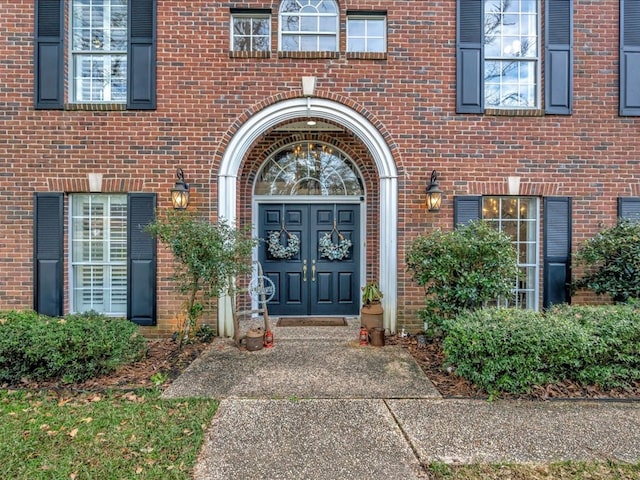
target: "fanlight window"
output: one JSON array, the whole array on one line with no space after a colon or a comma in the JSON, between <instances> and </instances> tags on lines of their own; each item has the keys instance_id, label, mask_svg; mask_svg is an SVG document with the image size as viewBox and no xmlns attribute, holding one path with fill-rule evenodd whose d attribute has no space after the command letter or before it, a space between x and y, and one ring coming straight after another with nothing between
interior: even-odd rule
<instances>
[{"instance_id":1,"label":"fanlight window","mask_svg":"<svg viewBox=\"0 0 640 480\"><path fill-rule=\"evenodd\" d=\"M335 0L284 0L280 7L280 51L309 51L313 52L330 51L338 51L338 6Z\"/></svg>"},{"instance_id":2,"label":"fanlight window","mask_svg":"<svg viewBox=\"0 0 640 480\"><path fill-rule=\"evenodd\" d=\"M352 161L343 153L329 145L310 142L304 142L298 144L290 145L276 153L266 161L259 176L255 189L255 195L275 195L298 196L310 195L319 196L363 196L363 189L361 180Z\"/></svg>"}]
</instances>

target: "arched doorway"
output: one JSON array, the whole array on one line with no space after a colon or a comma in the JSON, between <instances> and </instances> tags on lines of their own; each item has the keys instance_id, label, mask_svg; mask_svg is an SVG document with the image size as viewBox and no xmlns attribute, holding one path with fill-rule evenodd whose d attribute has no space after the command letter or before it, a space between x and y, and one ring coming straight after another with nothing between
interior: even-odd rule
<instances>
[{"instance_id":1,"label":"arched doorway","mask_svg":"<svg viewBox=\"0 0 640 480\"><path fill-rule=\"evenodd\" d=\"M385 308L384 326L394 332L396 331L397 249L397 198L398 194L397 177L397 169L390 149L381 132L365 117L356 111L342 104L331 100L309 97L291 99L273 104L253 114L246 119L230 139L222 156L220 166L216 173L218 177L218 215L234 223L237 213L237 181L240 167L245 156L257 139L263 134L281 123L296 119L305 119L312 117L329 121L342 126L358 138L367 149L378 173L379 205L379 248L378 255L380 288L384 293L383 304ZM220 335L229 336L233 334L233 325L231 308L229 300L222 299L219 303L218 316L218 331Z\"/></svg>"},{"instance_id":2,"label":"arched doorway","mask_svg":"<svg viewBox=\"0 0 640 480\"><path fill-rule=\"evenodd\" d=\"M360 280L361 261L364 257L361 222L364 199L363 181L353 161L343 152L331 145L315 141L302 141L287 145L270 155L261 168L255 184L254 197L258 237L265 240L258 245L258 257L265 275L274 282L276 292L268 306L270 314L279 316L294 315L358 315L360 305Z\"/></svg>"}]
</instances>

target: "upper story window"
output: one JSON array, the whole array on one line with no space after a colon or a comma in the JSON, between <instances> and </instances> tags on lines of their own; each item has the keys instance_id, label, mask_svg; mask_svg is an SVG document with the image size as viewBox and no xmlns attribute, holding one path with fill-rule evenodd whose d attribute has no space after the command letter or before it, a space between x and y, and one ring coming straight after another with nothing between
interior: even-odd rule
<instances>
[{"instance_id":1,"label":"upper story window","mask_svg":"<svg viewBox=\"0 0 640 480\"><path fill-rule=\"evenodd\" d=\"M279 32L279 51L306 51L317 52L338 50L338 6L334 0L284 0L281 4L279 14L280 27Z\"/></svg>"},{"instance_id":2,"label":"upper story window","mask_svg":"<svg viewBox=\"0 0 640 480\"><path fill-rule=\"evenodd\" d=\"M34 105L36 109L77 109L156 110L156 34L157 0L71 0L67 2L56 0L36 0L35 11L34 80Z\"/></svg>"},{"instance_id":3,"label":"upper story window","mask_svg":"<svg viewBox=\"0 0 640 480\"><path fill-rule=\"evenodd\" d=\"M640 83L638 79L640 75L640 6L636 0L620 0L620 60L619 64L620 110L620 116L640 116Z\"/></svg>"},{"instance_id":4,"label":"upper story window","mask_svg":"<svg viewBox=\"0 0 640 480\"><path fill-rule=\"evenodd\" d=\"M127 102L127 19L127 0L73 0L71 19L71 55L72 101L83 103L102 102L123 103Z\"/></svg>"},{"instance_id":5,"label":"upper story window","mask_svg":"<svg viewBox=\"0 0 640 480\"><path fill-rule=\"evenodd\" d=\"M544 113L567 115L572 114L573 82L573 0L456 0L457 8L456 61L456 113L485 113L486 108L498 114L535 115L540 114L544 97ZM539 34L544 21L544 38Z\"/></svg>"},{"instance_id":6,"label":"upper story window","mask_svg":"<svg viewBox=\"0 0 640 480\"><path fill-rule=\"evenodd\" d=\"M377 53L386 51L386 15L382 14L368 14L354 13L347 16L347 52L375 52Z\"/></svg>"},{"instance_id":7,"label":"upper story window","mask_svg":"<svg viewBox=\"0 0 640 480\"><path fill-rule=\"evenodd\" d=\"M232 10L232 31L231 35L232 51L241 52L265 52L270 50L271 26L271 17L269 11Z\"/></svg>"},{"instance_id":8,"label":"upper story window","mask_svg":"<svg viewBox=\"0 0 640 480\"><path fill-rule=\"evenodd\" d=\"M485 108L538 108L538 0L485 0L484 12L484 84Z\"/></svg>"}]
</instances>

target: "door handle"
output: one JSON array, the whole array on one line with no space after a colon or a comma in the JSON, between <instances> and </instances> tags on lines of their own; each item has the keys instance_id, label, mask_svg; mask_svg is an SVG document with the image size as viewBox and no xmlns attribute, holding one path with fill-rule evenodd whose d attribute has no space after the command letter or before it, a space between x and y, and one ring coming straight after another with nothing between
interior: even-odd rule
<instances>
[{"instance_id":1,"label":"door handle","mask_svg":"<svg viewBox=\"0 0 640 480\"><path fill-rule=\"evenodd\" d=\"M313 282L317 279L315 278L316 272L316 259L312 260L312 282Z\"/></svg>"},{"instance_id":2,"label":"door handle","mask_svg":"<svg viewBox=\"0 0 640 480\"><path fill-rule=\"evenodd\" d=\"M305 258L303 261L303 282L306 282L307 280L307 261Z\"/></svg>"}]
</instances>

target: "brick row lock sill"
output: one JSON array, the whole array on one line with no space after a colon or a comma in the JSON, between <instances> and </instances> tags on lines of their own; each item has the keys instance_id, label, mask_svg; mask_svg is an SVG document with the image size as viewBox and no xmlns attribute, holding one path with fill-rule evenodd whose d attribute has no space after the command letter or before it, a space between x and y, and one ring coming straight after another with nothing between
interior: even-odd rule
<instances>
[{"instance_id":1,"label":"brick row lock sill","mask_svg":"<svg viewBox=\"0 0 640 480\"><path fill-rule=\"evenodd\" d=\"M277 51L277 58L284 59L339 59L343 54L346 59L369 60L387 60L387 52L347 52L325 51L318 52L314 51ZM229 51L229 58L272 58L271 51Z\"/></svg>"},{"instance_id":2,"label":"brick row lock sill","mask_svg":"<svg viewBox=\"0 0 640 480\"><path fill-rule=\"evenodd\" d=\"M64 106L64 110L69 111L126 111L127 109L125 103L66 103Z\"/></svg>"}]
</instances>

